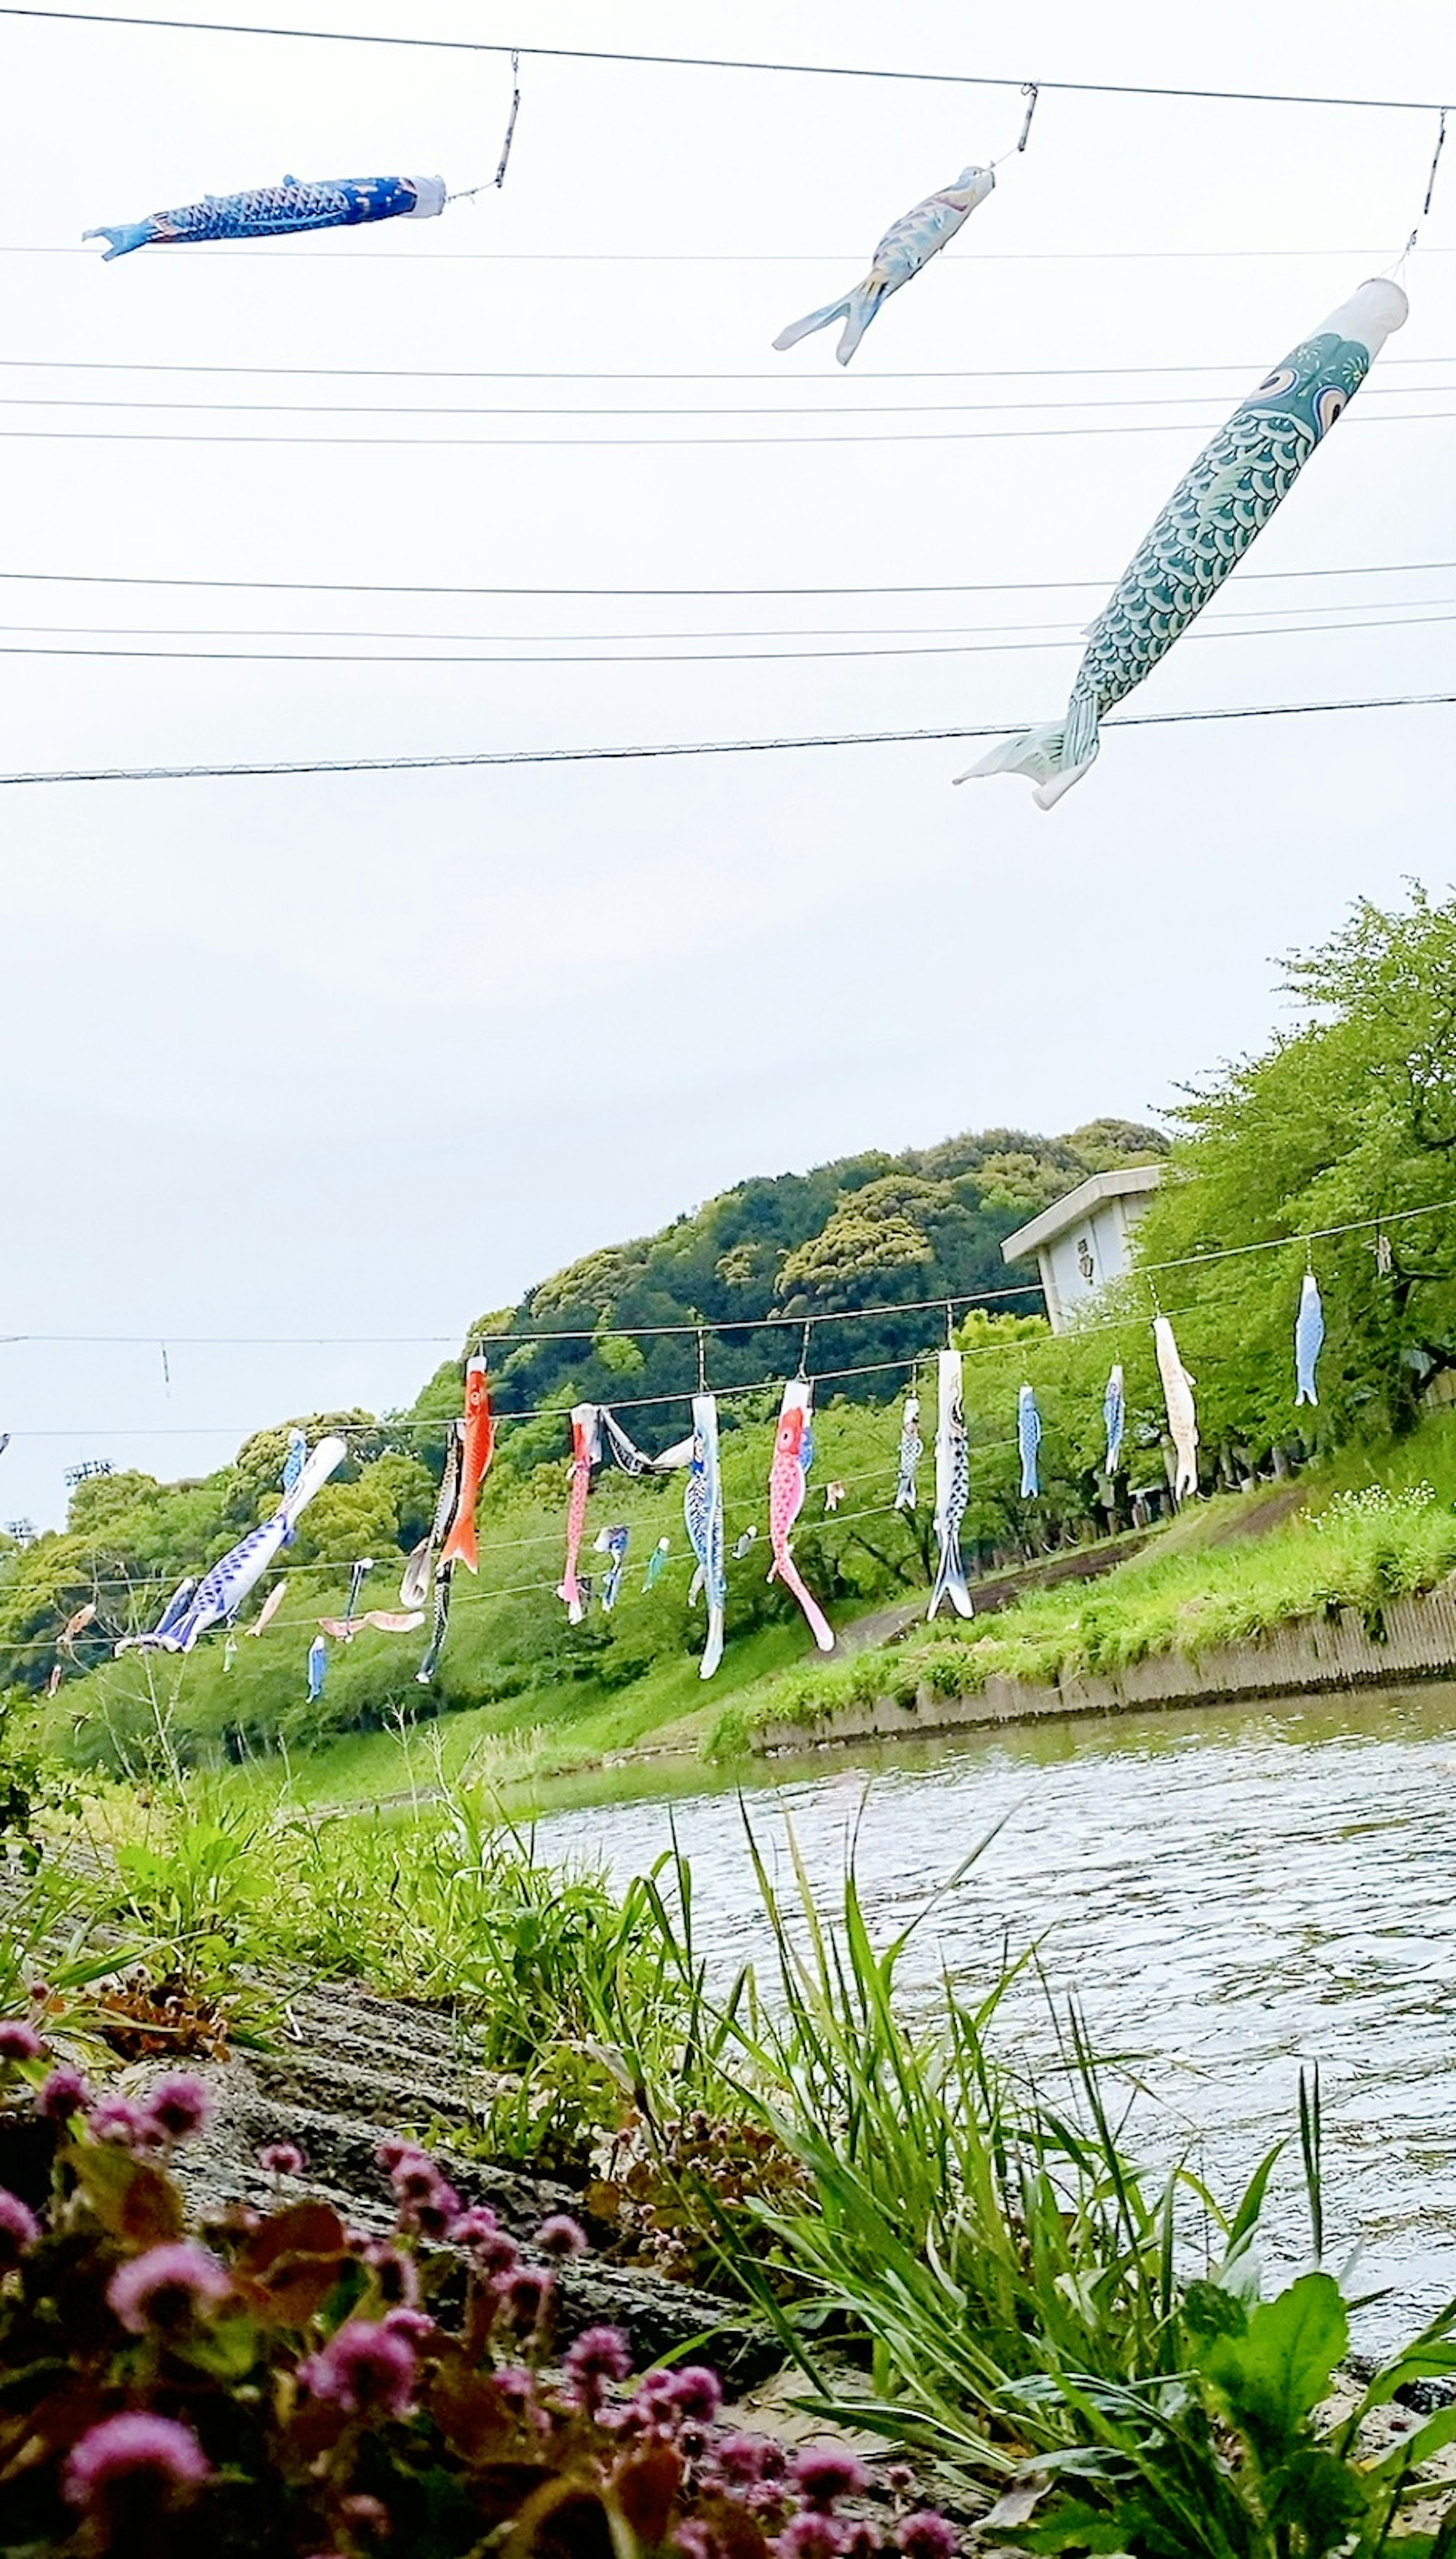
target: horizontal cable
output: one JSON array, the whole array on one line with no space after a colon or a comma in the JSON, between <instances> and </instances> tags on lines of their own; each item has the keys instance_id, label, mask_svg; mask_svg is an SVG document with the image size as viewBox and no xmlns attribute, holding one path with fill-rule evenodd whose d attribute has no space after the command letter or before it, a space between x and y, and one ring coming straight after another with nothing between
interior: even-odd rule
<instances>
[{"instance_id":1,"label":"horizontal cable","mask_svg":"<svg viewBox=\"0 0 1456 2559\"><path fill-rule=\"evenodd\" d=\"M84 645L46 646L0 643L0 658L211 665L294 666L299 665L462 667L665 666L807 664L1048 652L1075 645L1085 635L1070 630L1063 638L934 642L860 648L641 651L622 649L613 652L484 653L468 649L359 652L326 651L112 648ZM1310 637L1373 630L1395 630L1450 622L1453 614L1405 609L1398 620L1359 618L1329 623L1196 630L1189 636L1197 642L1243 641L1282 636Z\"/></svg>"},{"instance_id":2,"label":"horizontal cable","mask_svg":"<svg viewBox=\"0 0 1456 2559\"><path fill-rule=\"evenodd\" d=\"M1184 394L1128 394L1089 397L895 401L849 407L841 399L818 404L719 404L619 406L427 403L143 398L129 396L0 393L0 410L20 408L70 411L163 411L171 415L439 418L708 419L723 417L767 418L790 422L800 418L833 417L853 423L882 417L983 414L1207 405L1211 394L1203 388ZM1403 382L1363 384L1362 414L1371 400L1451 395L1456 383Z\"/></svg>"},{"instance_id":3,"label":"horizontal cable","mask_svg":"<svg viewBox=\"0 0 1456 2559\"><path fill-rule=\"evenodd\" d=\"M432 436L257 434L232 430L203 434L140 429L0 428L0 440L124 442L193 447L250 445L288 449L394 449L423 452L443 450L673 450L786 447L846 449L889 443L928 445L971 441L1017 441L1212 431L1224 421L1212 418L1086 426L936 430L920 434L907 430L838 435L584 436ZM1358 414L1353 427L1448 421L1456 411Z\"/></svg>"},{"instance_id":4,"label":"horizontal cable","mask_svg":"<svg viewBox=\"0 0 1456 2559\"><path fill-rule=\"evenodd\" d=\"M371 758L304 759L259 763L81 768L0 772L0 788L63 784L261 778L473 769L667 760L703 755L779 753L867 746L962 742L1003 737L1031 723L1007 718L990 724L853 733L824 733L760 739L696 741L609 747L520 749ZM1431 692L1124 715L1101 722L1102 735L1117 729L1452 705L1456 694Z\"/></svg>"},{"instance_id":5,"label":"horizontal cable","mask_svg":"<svg viewBox=\"0 0 1456 2559\"><path fill-rule=\"evenodd\" d=\"M1107 589L1114 582L1115 570L1098 579L1022 580L925 584L771 587L525 587L292 580L0 569L0 582L78 584L238 592L450 596L550 599L568 598L631 599L803 598L1005 593L1065 593ZM1265 572L1239 567L1239 584L1337 577L1436 573L1456 568L1456 559L1389 563L1360 563Z\"/></svg>"},{"instance_id":6,"label":"horizontal cable","mask_svg":"<svg viewBox=\"0 0 1456 2559\"><path fill-rule=\"evenodd\" d=\"M0 357L0 370L316 378L402 379L485 381L766 382L784 384L788 378L783 368L767 373L661 373L386 367L219 365L189 362L167 363L126 359L80 360ZM1252 361L1240 364L934 369L859 374L845 387L855 390L885 381L1141 377L1196 374L1259 375L1260 365ZM1456 363L1456 355L1396 358L1383 353L1381 371Z\"/></svg>"},{"instance_id":7,"label":"horizontal cable","mask_svg":"<svg viewBox=\"0 0 1456 2559\"><path fill-rule=\"evenodd\" d=\"M331 262L451 263L748 264L864 266L865 246L841 252L661 251L616 250L587 252L432 249L422 244L409 248L384 249L359 245L352 236L334 247L301 246L293 235L281 235L261 245L240 241L172 243L185 251L189 265L202 260L258 258ZM1057 250L1015 252L943 250L940 254L941 272L968 270L972 265L1042 263L1242 262L1252 260L1388 260L1389 241L1374 247L1311 247ZM97 251L78 243L0 243L0 255L53 255L98 263ZM1454 255L1456 247L1433 245L1420 249L1422 258Z\"/></svg>"},{"instance_id":8,"label":"horizontal cable","mask_svg":"<svg viewBox=\"0 0 1456 2559\"><path fill-rule=\"evenodd\" d=\"M236 626L42 625L35 623L0 623L0 634L30 633L37 639L231 639L241 641L335 640L367 643L453 644L463 649L476 646L538 648L556 645L632 648L646 642L699 643L732 640L869 639L926 640L1013 639L1030 633L1053 634L1057 640L1085 636L1078 625L1063 621L978 626L801 626L630 632L483 633L353 630L347 628L257 629ZM1343 600L1301 605L1267 602L1247 613L1219 613L1218 628L1256 623L1271 610L1285 617L1279 628L1307 622L1315 628L1401 627L1398 622L1319 624L1315 616L1350 613L1350 602ZM1456 597L1382 597L1373 600L1383 612L1426 619L1433 608L1456 606Z\"/></svg>"},{"instance_id":9,"label":"horizontal cable","mask_svg":"<svg viewBox=\"0 0 1456 2559\"><path fill-rule=\"evenodd\" d=\"M175 18L97 10L67 10L7 5L0 17L44 22L310 42L557 61L984 88L1039 89L1068 94L1116 95L1436 113L1445 101L1055 79L1038 75L997 75L784 61L691 56L574 47L549 47L459 38Z\"/></svg>"}]
</instances>

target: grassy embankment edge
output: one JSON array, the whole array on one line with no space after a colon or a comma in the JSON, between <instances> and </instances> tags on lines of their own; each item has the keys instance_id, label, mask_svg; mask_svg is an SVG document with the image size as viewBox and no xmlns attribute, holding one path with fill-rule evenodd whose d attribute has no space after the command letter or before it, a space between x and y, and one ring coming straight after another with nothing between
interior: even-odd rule
<instances>
[{"instance_id":1,"label":"grassy embankment edge","mask_svg":"<svg viewBox=\"0 0 1456 2559\"><path fill-rule=\"evenodd\" d=\"M822 1731L840 1710L888 1700L910 1709L924 1692L943 1699L974 1697L996 1676L1042 1686L1076 1675L1113 1674L1154 1655L1176 1653L1192 1659L1290 1624L1353 1609L1375 1631L1388 1602L1431 1590L1456 1567L1456 1413L1429 1417L1408 1439L1377 1451L1348 1451L1300 1485L1298 1505L1260 1533L1260 1518L1273 1508L1268 1490L1216 1498L1189 1511L1149 1548L1095 1582L1032 1593L995 1617L929 1628L913 1640L867 1650L848 1662L802 1665L726 1704L706 1739L709 1756L730 1757L752 1750L778 1728Z\"/></svg>"}]
</instances>

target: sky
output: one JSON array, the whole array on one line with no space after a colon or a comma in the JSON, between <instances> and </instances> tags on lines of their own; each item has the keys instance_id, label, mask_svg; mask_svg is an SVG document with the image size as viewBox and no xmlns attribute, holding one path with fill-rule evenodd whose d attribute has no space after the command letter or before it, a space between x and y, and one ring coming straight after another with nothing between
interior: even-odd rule
<instances>
[{"instance_id":1,"label":"sky","mask_svg":"<svg viewBox=\"0 0 1456 2559\"><path fill-rule=\"evenodd\" d=\"M502 56L0 19L0 436L10 445L0 566L0 772L620 745L1030 722L1065 703L1087 623L1178 478L1241 391L1401 246L1419 212L1436 131L1432 114L1044 92L1018 158L1024 78L1434 98L1456 94L1450 13L1430 0L1372 18L1364 0L1229 1L1216 13L1037 0L994 19L935 0L670 7L662 0L229 0L226 17L364 31L979 74L988 87L526 59L508 181L434 220L250 247L154 249L105 264L83 229L278 177L438 173L462 191L493 177L511 86ZM169 1478L218 1465L252 1428L299 1410L405 1402L471 1323L578 1254L655 1227L738 1179L994 1124L1058 1132L1109 1112L1141 1119L1280 1022L1279 955L1334 930L1352 899L1450 879L1451 710L1426 708L1108 732L1095 770L1049 816L1013 778L950 786L984 746L938 743L521 769L31 787L0 790L0 1073L9 1184L0 1283L0 1520L61 1521L66 1466L99 1456ZM1412 316L1241 570L1129 707L1153 712L1455 689L1456 146L1406 275ZM827 334L774 355L778 330L855 280L888 221L970 162L1012 152L991 198L839 369Z\"/></svg>"}]
</instances>

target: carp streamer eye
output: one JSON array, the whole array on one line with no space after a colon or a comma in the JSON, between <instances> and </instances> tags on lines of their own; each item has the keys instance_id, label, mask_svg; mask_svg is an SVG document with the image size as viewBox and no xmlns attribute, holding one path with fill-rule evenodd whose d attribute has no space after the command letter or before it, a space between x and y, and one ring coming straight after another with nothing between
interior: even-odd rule
<instances>
[{"instance_id":1,"label":"carp streamer eye","mask_svg":"<svg viewBox=\"0 0 1456 2559\"><path fill-rule=\"evenodd\" d=\"M1274 370L1257 387L1257 395L1283 391L1293 387L1298 377L1294 368L1286 366Z\"/></svg>"},{"instance_id":2,"label":"carp streamer eye","mask_svg":"<svg viewBox=\"0 0 1456 2559\"><path fill-rule=\"evenodd\" d=\"M1349 395L1343 388L1328 387L1320 393L1316 403L1316 417L1321 434L1328 430L1348 405Z\"/></svg>"}]
</instances>

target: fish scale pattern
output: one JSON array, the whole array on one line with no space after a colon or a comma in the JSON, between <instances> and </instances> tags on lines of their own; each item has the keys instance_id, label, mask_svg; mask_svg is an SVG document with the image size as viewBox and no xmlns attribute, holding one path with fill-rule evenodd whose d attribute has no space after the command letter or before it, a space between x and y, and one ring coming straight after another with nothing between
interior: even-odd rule
<instances>
[{"instance_id":1,"label":"fish scale pattern","mask_svg":"<svg viewBox=\"0 0 1456 2559\"><path fill-rule=\"evenodd\" d=\"M1282 500L1316 444L1316 435L1298 419L1272 421L1266 413L1239 411L1221 429L1155 522L1104 608L1091 628L1077 689L1093 695L1099 714L1125 697L1167 653L1233 571Z\"/></svg>"},{"instance_id":2,"label":"fish scale pattern","mask_svg":"<svg viewBox=\"0 0 1456 2559\"><path fill-rule=\"evenodd\" d=\"M418 200L414 182L393 178L353 181L284 182L276 186L246 190L230 196L217 197L152 217L151 230L155 242L198 241L254 236L364 223L412 213Z\"/></svg>"}]
</instances>

